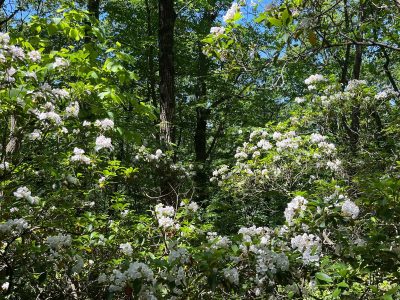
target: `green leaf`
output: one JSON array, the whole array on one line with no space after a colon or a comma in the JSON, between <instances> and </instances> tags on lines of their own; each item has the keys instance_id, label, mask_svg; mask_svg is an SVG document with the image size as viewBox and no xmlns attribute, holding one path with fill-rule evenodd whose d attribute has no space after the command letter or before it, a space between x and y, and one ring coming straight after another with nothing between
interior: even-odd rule
<instances>
[{"instance_id":1,"label":"green leaf","mask_svg":"<svg viewBox=\"0 0 400 300\"><path fill-rule=\"evenodd\" d=\"M282 21L279 19L272 17L270 17L267 19L272 25L277 26L282 26Z\"/></svg>"},{"instance_id":2,"label":"green leaf","mask_svg":"<svg viewBox=\"0 0 400 300\"><path fill-rule=\"evenodd\" d=\"M267 19L266 13L261 13L258 17L253 20L257 23L260 23Z\"/></svg>"},{"instance_id":3,"label":"green leaf","mask_svg":"<svg viewBox=\"0 0 400 300\"><path fill-rule=\"evenodd\" d=\"M328 282L333 282L332 278L328 275L324 273L320 272L317 272L315 275L316 278L321 281L327 282L330 283Z\"/></svg>"},{"instance_id":4,"label":"green leaf","mask_svg":"<svg viewBox=\"0 0 400 300\"><path fill-rule=\"evenodd\" d=\"M79 31L75 28L72 28L69 33L69 36L77 41L81 40L80 39L79 35Z\"/></svg>"},{"instance_id":5,"label":"green leaf","mask_svg":"<svg viewBox=\"0 0 400 300\"><path fill-rule=\"evenodd\" d=\"M336 298L337 297L341 294L341 290L338 288L336 288L332 294L332 297Z\"/></svg>"},{"instance_id":6,"label":"green leaf","mask_svg":"<svg viewBox=\"0 0 400 300\"><path fill-rule=\"evenodd\" d=\"M340 282L338 285L337 283L337 287L346 288L350 287L349 286L345 281Z\"/></svg>"}]
</instances>

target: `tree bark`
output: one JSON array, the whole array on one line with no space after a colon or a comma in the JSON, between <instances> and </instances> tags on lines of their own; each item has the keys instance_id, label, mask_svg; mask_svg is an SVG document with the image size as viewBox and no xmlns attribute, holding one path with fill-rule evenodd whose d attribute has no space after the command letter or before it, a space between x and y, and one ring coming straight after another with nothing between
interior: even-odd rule
<instances>
[{"instance_id":1,"label":"tree bark","mask_svg":"<svg viewBox=\"0 0 400 300\"><path fill-rule=\"evenodd\" d=\"M149 0L145 0L146 12L147 32L147 36L149 40L149 43L147 47L147 59L148 69L149 73L147 79L147 97L149 102L152 103L155 108L158 107L158 103L156 95L156 82L154 66L154 46L152 42L153 34L154 34L152 26L152 20L151 9L150 5Z\"/></svg>"},{"instance_id":2,"label":"tree bark","mask_svg":"<svg viewBox=\"0 0 400 300\"><path fill-rule=\"evenodd\" d=\"M399 92L399 90L397 86L396 82L389 68L390 64L390 57L385 48L383 46L381 49L385 58L384 69L387 76L393 88L396 92Z\"/></svg>"},{"instance_id":3,"label":"tree bark","mask_svg":"<svg viewBox=\"0 0 400 300\"><path fill-rule=\"evenodd\" d=\"M208 191L207 187L208 181L208 173L206 163L208 154L207 153L207 122L212 111L204 106L207 104L207 85L206 80L209 70L209 61L202 51L202 44L200 40L197 43L197 54L198 58L197 75L197 79L196 100L199 105L196 109L196 125L194 139L194 145L196 165L196 176L194 177L197 193L197 197L199 201L205 201L208 197ZM216 18L217 14L212 11L206 10L204 13L200 23L201 32L199 32L201 38L208 34L212 25Z\"/></svg>"},{"instance_id":4,"label":"tree bark","mask_svg":"<svg viewBox=\"0 0 400 300\"><path fill-rule=\"evenodd\" d=\"M175 99L175 80L174 57L174 30L176 15L174 9L174 0L159 0L159 63L160 85L160 141L162 146L165 147L175 142L175 126L174 122L175 118L175 108L176 104Z\"/></svg>"},{"instance_id":5,"label":"tree bark","mask_svg":"<svg viewBox=\"0 0 400 300\"><path fill-rule=\"evenodd\" d=\"M359 139L360 123L360 105L357 99L355 99L355 103L353 103L351 115L350 135L349 135L351 150L355 156L357 151ZM355 44L355 55L353 69L353 80L359 80L361 75L361 71L363 54L363 46L360 44ZM361 43L363 40L362 25L365 19L365 9L363 0L360 0L359 7L359 29L360 31L358 39Z\"/></svg>"},{"instance_id":6,"label":"tree bark","mask_svg":"<svg viewBox=\"0 0 400 300\"><path fill-rule=\"evenodd\" d=\"M100 0L88 0L88 5L87 5L90 16L91 14L95 19L99 20L100 10Z\"/></svg>"},{"instance_id":7,"label":"tree bark","mask_svg":"<svg viewBox=\"0 0 400 300\"><path fill-rule=\"evenodd\" d=\"M95 18L98 22L99 18L100 12L100 0L88 0L87 5L87 9L88 11L90 16ZM84 40L87 45L93 42L94 42L92 37L90 34L90 29L93 25L90 20L88 21L87 22L87 28L85 31L85 38Z\"/></svg>"}]
</instances>

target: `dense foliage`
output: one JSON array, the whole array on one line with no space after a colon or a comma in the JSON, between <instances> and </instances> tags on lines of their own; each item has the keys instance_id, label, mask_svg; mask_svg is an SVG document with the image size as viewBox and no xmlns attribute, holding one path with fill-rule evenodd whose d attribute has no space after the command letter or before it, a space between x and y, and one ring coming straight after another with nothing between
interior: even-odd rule
<instances>
[{"instance_id":1,"label":"dense foliage","mask_svg":"<svg viewBox=\"0 0 400 300\"><path fill-rule=\"evenodd\" d=\"M399 1L324 0L240 1L90 0L86 1L0 1L0 158L0 299L396 299L400 297L400 145L399 92L398 88L400 43Z\"/></svg>"}]
</instances>

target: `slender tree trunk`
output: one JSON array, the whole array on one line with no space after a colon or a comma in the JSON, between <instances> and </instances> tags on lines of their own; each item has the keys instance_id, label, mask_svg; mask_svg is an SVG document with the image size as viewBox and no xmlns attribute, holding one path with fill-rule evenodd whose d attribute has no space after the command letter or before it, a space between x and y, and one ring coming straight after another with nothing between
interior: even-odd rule
<instances>
[{"instance_id":1,"label":"slender tree trunk","mask_svg":"<svg viewBox=\"0 0 400 300\"><path fill-rule=\"evenodd\" d=\"M348 82L347 76L348 74L348 69L350 58L351 49L351 45L349 43L346 47L345 56L342 64L342 68L341 81L343 91ZM344 14L345 22L346 34L349 30L349 25L350 27L349 20L348 5L347 0L343 0L344 10Z\"/></svg>"},{"instance_id":2,"label":"slender tree trunk","mask_svg":"<svg viewBox=\"0 0 400 300\"><path fill-rule=\"evenodd\" d=\"M90 16L94 17L97 21L99 20L100 10L100 0L88 0L87 5L87 9L89 13ZM87 21L87 28L85 31L85 38L84 40L86 45L88 45L93 42L93 38L90 34L90 29L93 25L91 21Z\"/></svg>"},{"instance_id":3,"label":"slender tree trunk","mask_svg":"<svg viewBox=\"0 0 400 300\"><path fill-rule=\"evenodd\" d=\"M351 115L350 135L349 135L351 150L355 156L358 148L360 125L360 105L356 98L354 103L353 103ZM363 46L358 44L355 47L355 55L353 69L353 79L358 80L360 79L361 73L363 53ZM358 38L361 43L363 39L362 25L365 19L365 9L363 0L360 0L359 7L359 28L360 32Z\"/></svg>"},{"instance_id":4,"label":"slender tree trunk","mask_svg":"<svg viewBox=\"0 0 400 300\"><path fill-rule=\"evenodd\" d=\"M100 10L100 0L88 0L88 4L87 7L90 15L91 14L95 19L99 20Z\"/></svg>"},{"instance_id":5,"label":"slender tree trunk","mask_svg":"<svg viewBox=\"0 0 400 300\"><path fill-rule=\"evenodd\" d=\"M195 183L199 200L203 200L206 196L207 176L205 165L207 157L207 121L209 117L210 110L204 107L206 105L207 91L207 87L205 78L208 72L208 66L207 59L202 52L202 46L200 41L198 41L197 46L198 59L197 76L197 83L196 100L199 105L196 109L196 125L194 139L194 145L196 165L196 170Z\"/></svg>"},{"instance_id":6,"label":"slender tree trunk","mask_svg":"<svg viewBox=\"0 0 400 300\"><path fill-rule=\"evenodd\" d=\"M154 32L153 33L151 9L150 5L149 0L145 0L146 12L147 31L147 35L149 42L147 49L147 61L148 67L147 88L147 95L148 101L152 103L154 107L158 107L158 103L156 95L156 83L154 63L154 46L152 41Z\"/></svg>"},{"instance_id":7,"label":"slender tree trunk","mask_svg":"<svg viewBox=\"0 0 400 300\"><path fill-rule=\"evenodd\" d=\"M383 67L384 67L385 72L393 88L396 92L399 92L399 90L397 86L396 82L389 68L390 64L390 57L385 48L383 46L381 49L383 54L385 58L385 62Z\"/></svg>"},{"instance_id":8,"label":"slender tree trunk","mask_svg":"<svg viewBox=\"0 0 400 300\"><path fill-rule=\"evenodd\" d=\"M160 136L159 136L161 147L165 150L171 147L175 142L175 111L176 107L175 92L175 80L174 57L174 30L176 15L174 9L174 0L159 0L159 21L158 25L159 53L159 70L160 82L159 86L160 92ZM177 197L175 193L175 178L170 174L168 168L161 177L160 188L161 186L161 198L163 202L170 204L175 204Z\"/></svg>"},{"instance_id":9,"label":"slender tree trunk","mask_svg":"<svg viewBox=\"0 0 400 300\"><path fill-rule=\"evenodd\" d=\"M175 80L174 57L174 28L176 15L174 9L174 0L159 0L159 63L160 85L160 141L163 147L175 142L175 126L174 122L175 118Z\"/></svg>"},{"instance_id":10,"label":"slender tree trunk","mask_svg":"<svg viewBox=\"0 0 400 300\"><path fill-rule=\"evenodd\" d=\"M197 81L196 100L199 105L196 109L196 125L194 139L194 144L196 164L196 175L194 179L196 187L198 200L203 201L208 198L208 192L207 188L208 180L208 172L206 164L207 158L207 122L210 116L211 110L205 107L207 103L207 88L206 77L209 71L209 61L202 51L202 45L201 41L197 41L197 48L198 61L197 72ZM201 38L210 32L210 29L216 17L215 13L209 11L205 11L201 21L200 28L204 31L200 32Z\"/></svg>"}]
</instances>

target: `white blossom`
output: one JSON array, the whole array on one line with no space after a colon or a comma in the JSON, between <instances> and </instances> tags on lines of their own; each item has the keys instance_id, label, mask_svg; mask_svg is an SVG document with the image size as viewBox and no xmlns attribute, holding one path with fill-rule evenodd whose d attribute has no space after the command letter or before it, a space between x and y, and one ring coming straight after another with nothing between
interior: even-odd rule
<instances>
[{"instance_id":1,"label":"white blossom","mask_svg":"<svg viewBox=\"0 0 400 300\"><path fill-rule=\"evenodd\" d=\"M285 218L289 225L292 225L293 223L293 219L295 215L298 211L302 211L306 210L307 206L306 206L308 202L304 197L300 196L295 196L297 197L293 198L291 202L289 202L284 212L284 214Z\"/></svg>"},{"instance_id":2,"label":"white blossom","mask_svg":"<svg viewBox=\"0 0 400 300\"><path fill-rule=\"evenodd\" d=\"M9 47L9 50L13 58L21 59L21 60L25 58L25 54L23 49L17 46L13 45Z\"/></svg>"},{"instance_id":3,"label":"white blossom","mask_svg":"<svg viewBox=\"0 0 400 300\"><path fill-rule=\"evenodd\" d=\"M319 82L321 82L325 81L325 78L320 74L314 74L316 75L312 75L309 77L304 81L306 85L313 85Z\"/></svg>"},{"instance_id":4,"label":"white blossom","mask_svg":"<svg viewBox=\"0 0 400 300\"><path fill-rule=\"evenodd\" d=\"M67 90L58 88L55 88L50 91L56 96L56 97L60 99L69 97L69 92Z\"/></svg>"},{"instance_id":5,"label":"white blossom","mask_svg":"<svg viewBox=\"0 0 400 300\"><path fill-rule=\"evenodd\" d=\"M313 143L319 143L324 141L325 139L326 138L322 135L317 133L313 133L312 135L311 133L310 140Z\"/></svg>"},{"instance_id":6,"label":"white blossom","mask_svg":"<svg viewBox=\"0 0 400 300\"><path fill-rule=\"evenodd\" d=\"M55 62L53 64L53 68L64 67L65 67L69 66L69 62L65 59L60 57L56 57L55 60Z\"/></svg>"},{"instance_id":7,"label":"white blossom","mask_svg":"<svg viewBox=\"0 0 400 300\"><path fill-rule=\"evenodd\" d=\"M104 148L106 148L112 150L113 148L111 141L111 138L108 138L103 135L101 135L97 137L96 140L95 145L96 143L95 150L96 151L98 151Z\"/></svg>"},{"instance_id":8,"label":"white blossom","mask_svg":"<svg viewBox=\"0 0 400 300\"><path fill-rule=\"evenodd\" d=\"M169 217L163 217L165 216L158 218L158 223L160 227L165 228L170 228L174 226L174 221L173 219Z\"/></svg>"},{"instance_id":9,"label":"white blossom","mask_svg":"<svg viewBox=\"0 0 400 300\"><path fill-rule=\"evenodd\" d=\"M8 170L10 165L8 162L4 161L5 162L0 162L0 170Z\"/></svg>"},{"instance_id":10,"label":"white blossom","mask_svg":"<svg viewBox=\"0 0 400 300\"><path fill-rule=\"evenodd\" d=\"M10 219L8 220L4 223L0 224L0 232L7 233L20 233L24 230L30 227L29 226L28 222L25 219L21 218L19 219Z\"/></svg>"},{"instance_id":11,"label":"white blossom","mask_svg":"<svg viewBox=\"0 0 400 300\"><path fill-rule=\"evenodd\" d=\"M41 54L40 52L36 50L31 50L33 51L28 52L28 56L31 61L33 62L37 62L41 60Z\"/></svg>"},{"instance_id":12,"label":"white blossom","mask_svg":"<svg viewBox=\"0 0 400 300\"><path fill-rule=\"evenodd\" d=\"M365 80L360 80L354 79L349 81L345 89L345 91L349 92L353 92L359 88L361 86L365 86L367 85L367 81Z\"/></svg>"},{"instance_id":13,"label":"white blossom","mask_svg":"<svg viewBox=\"0 0 400 300\"><path fill-rule=\"evenodd\" d=\"M239 284L239 273L237 269L235 268L225 268L224 270L223 268L224 277L231 283L237 285Z\"/></svg>"},{"instance_id":14,"label":"white blossom","mask_svg":"<svg viewBox=\"0 0 400 300\"><path fill-rule=\"evenodd\" d=\"M10 283L9 285L9 282L4 282L6 283L3 283L1 288L2 288L3 291L7 291L9 287Z\"/></svg>"},{"instance_id":15,"label":"white blossom","mask_svg":"<svg viewBox=\"0 0 400 300\"><path fill-rule=\"evenodd\" d=\"M113 129L114 127L114 122L110 119L106 118L102 120L96 120L94 124L96 127L100 127L102 130L106 130Z\"/></svg>"},{"instance_id":16,"label":"white blossom","mask_svg":"<svg viewBox=\"0 0 400 300\"><path fill-rule=\"evenodd\" d=\"M226 22L228 22L234 19L236 12L237 14L240 10L239 5L235 2L234 2L223 17L223 20Z\"/></svg>"},{"instance_id":17,"label":"white blossom","mask_svg":"<svg viewBox=\"0 0 400 300\"><path fill-rule=\"evenodd\" d=\"M358 206L353 202L350 200L346 200L342 205L341 209L343 214L346 216L351 217L355 220L358 216L360 211Z\"/></svg>"},{"instance_id":18,"label":"white blossom","mask_svg":"<svg viewBox=\"0 0 400 300\"><path fill-rule=\"evenodd\" d=\"M297 97L294 99L295 103L300 104L306 101L305 98L301 97Z\"/></svg>"},{"instance_id":19,"label":"white blossom","mask_svg":"<svg viewBox=\"0 0 400 300\"><path fill-rule=\"evenodd\" d=\"M79 109L79 104L76 100L75 102L70 103L68 107L67 106L65 113L66 111L66 117L78 117L80 108Z\"/></svg>"},{"instance_id":20,"label":"white blossom","mask_svg":"<svg viewBox=\"0 0 400 300\"><path fill-rule=\"evenodd\" d=\"M190 202L188 206L187 207L188 209L194 212L196 212L199 208L198 204L195 202Z\"/></svg>"},{"instance_id":21,"label":"white blossom","mask_svg":"<svg viewBox=\"0 0 400 300\"><path fill-rule=\"evenodd\" d=\"M336 161L328 161L327 163L327 167L331 169L333 171L339 171L341 167L341 161L338 159L334 160Z\"/></svg>"},{"instance_id":22,"label":"white blossom","mask_svg":"<svg viewBox=\"0 0 400 300\"><path fill-rule=\"evenodd\" d=\"M225 28L223 27L211 27L210 32L212 34L216 34L214 35L218 36L224 33L225 32Z\"/></svg>"},{"instance_id":23,"label":"white blossom","mask_svg":"<svg viewBox=\"0 0 400 300\"><path fill-rule=\"evenodd\" d=\"M74 153L74 155L70 157L71 162L80 162L86 164L90 164L91 162L90 158L83 154L86 152L82 149L75 147L73 151Z\"/></svg>"},{"instance_id":24,"label":"white blossom","mask_svg":"<svg viewBox=\"0 0 400 300\"><path fill-rule=\"evenodd\" d=\"M7 45L9 43L10 39L9 34L7 33L0 32L0 43L5 44L3 45Z\"/></svg>"},{"instance_id":25,"label":"white blossom","mask_svg":"<svg viewBox=\"0 0 400 300\"><path fill-rule=\"evenodd\" d=\"M302 259L304 264L309 264L312 262L318 262L320 257L321 247L320 241L319 237L316 236L312 234L308 234L304 233L303 235L298 235L292 238L291 241L291 245L293 249L297 249L298 251L302 253Z\"/></svg>"},{"instance_id":26,"label":"white blossom","mask_svg":"<svg viewBox=\"0 0 400 300\"><path fill-rule=\"evenodd\" d=\"M54 250L58 250L62 248L67 247L71 245L72 239L70 235L66 235L59 233L58 235L54 236L50 236L46 238L45 242L50 248Z\"/></svg>"},{"instance_id":27,"label":"white blossom","mask_svg":"<svg viewBox=\"0 0 400 300\"><path fill-rule=\"evenodd\" d=\"M29 136L30 140L40 140L42 136L42 132L38 129L35 129Z\"/></svg>"},{"instance_id":28,"label":"white blossom","mask_svg":"<svg viewBox=\"0 0 400 300\"><path fill-rule=\"evenodd\" d=\"M120 246L119 247L124 254L130 256L128 255L132 255L133 251L133 249L130 243L126 242L128 243L120 244Z\"/></svg>"}]
</instances>

